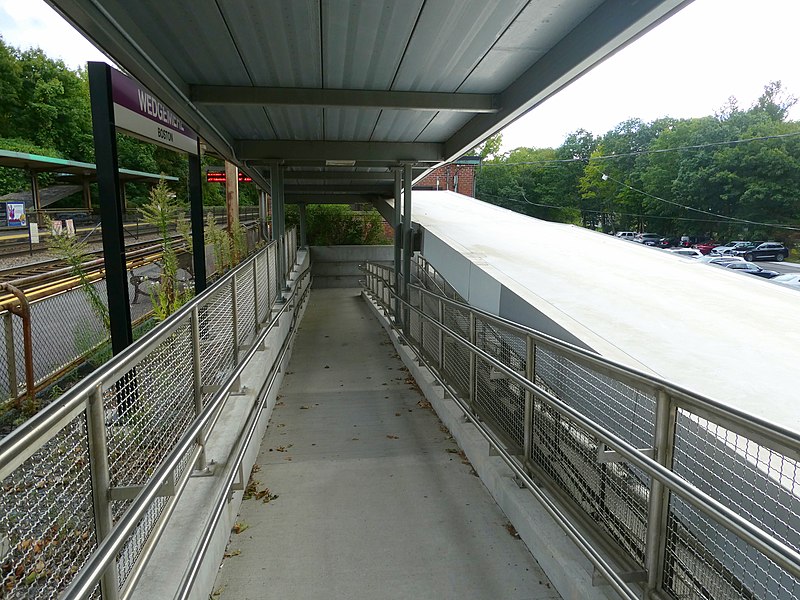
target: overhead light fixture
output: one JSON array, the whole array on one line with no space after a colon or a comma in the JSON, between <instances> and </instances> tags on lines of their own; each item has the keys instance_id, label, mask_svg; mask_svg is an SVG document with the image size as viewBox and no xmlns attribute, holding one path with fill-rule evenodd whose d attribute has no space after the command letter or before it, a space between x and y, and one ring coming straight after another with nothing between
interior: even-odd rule
<instances>
[{"instance_id":1,"label":"overhead light fixture","mask_svg":"<svg viewBox=\"0 0 800 600\"><path fill-rule=\"evenodd\" d=\"M326 166L354 167L356 160L326 160L325 162Z\"/></svg>"}]
</instances>

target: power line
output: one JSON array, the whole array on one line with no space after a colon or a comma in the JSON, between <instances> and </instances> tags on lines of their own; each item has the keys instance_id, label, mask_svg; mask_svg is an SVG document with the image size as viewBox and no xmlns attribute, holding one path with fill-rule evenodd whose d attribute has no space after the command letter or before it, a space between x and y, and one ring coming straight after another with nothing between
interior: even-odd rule
<instances>
[{"instance_id":1,"label":"power line","mask_svg":"<svg viewBox=\"0 0 800 600\"><path fill-rule=\"evenodd\" d=\"M653 195L643 190L636 188L603 173L602 180L610 180L631 190L651 198L685 209L712 216L724 220L747 224L771 227L795 231L800 231L800 228L786 225L753 221L724 215L699 209Z\"/></svg>"},{"instance_id":2,"label":"power line","mask_svg":"<svg viewBox=\"0 0 800 600\"><path fill-rule=\"evenodd\" d=\"M684 150L692 150L762 141L777 139L782 139L800 136L800 131L789 133L740 139L727 141L715 142L669 148L634 151L626 153L597 156L591 156L587 158L550 159L533 161L508 162L496 163L482 163L480 168L489 167L504 167L526 165L536 165L559 164L579 162L587 162L595 160L610 160L634 156L665 153Z\"/></svg>"},{"instance_id":3,"label":"power line","mask_svg":"<svg viewBox=\"0 0 800 600\"><path fill-rule=\"evenodd\" d=\"M552 205L541 203L532 202L525 198L521 199L509 198L486 193L482 193L481 196L490 197L508 202L523 203L538 207L562 210L580 210L581 212L597 214L609 214L617 216L627 216L645 220L656 219L673 220L708 223L718 222L720 218L697 218L659 215L648 215L631 213L616 211L608 211L589 209L578 207L572 207ZM777 228L799 231L800 228L777 224L771 224L740 220L752 224L769 226ZM705 213L711 215L715 213Z\"/></svg>"},{"instance_id":4,"label":"power line","mask_svg":"<svg viewBox=\"0 0 800 600\"><path fill-rule=\"evenodd\" d=\"M718 219L704 219L684 217L675 217L656 215L646 215L614 211L611 212L599 210L580 208L552 205L541 203L532 202L525 198L521 200L519 199L502 197L492 194L485 193L480 196L491 197L500 200L518 203L526 203L533 206L563 210L577 210L588 213L601 214L605 213L620 216L628 216L643 219L661 219L676 220L698 222L716 222Z\"/></svg>"}]
</instances>

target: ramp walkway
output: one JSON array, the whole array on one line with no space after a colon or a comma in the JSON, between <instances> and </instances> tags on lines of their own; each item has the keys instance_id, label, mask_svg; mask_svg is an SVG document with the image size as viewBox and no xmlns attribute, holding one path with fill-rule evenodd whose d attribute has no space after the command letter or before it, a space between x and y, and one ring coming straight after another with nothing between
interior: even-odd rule
<instances>
[{"instance_id":1,"label":"ramp walkway","mask_svg":"<svg viewBox=\"0 0 800 600\"><path fill-rule=\"evenodd\" d=\"M456 444L416 387L387 336L356 289L314 289L300 328L293 353L249 486L222 565L214 589L214 598L349 598L436 598L528 600L560 597L489 494Z\"/></svg>"}]
</instances>

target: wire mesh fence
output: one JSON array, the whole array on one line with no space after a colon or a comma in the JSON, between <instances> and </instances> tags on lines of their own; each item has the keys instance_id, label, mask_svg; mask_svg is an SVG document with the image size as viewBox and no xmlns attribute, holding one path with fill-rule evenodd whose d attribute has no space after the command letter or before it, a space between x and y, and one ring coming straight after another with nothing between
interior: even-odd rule
<instances>
[{"instance_id":1,"label":"wire mesh fence","mask_svg":"<svg viewBox=\"0 0 800 600\"><path fill-rule=\"evenodd\" d=\"M266 268L274 264L277 244L272 243L173 317L141 341L145 349L125 363L112 362L0 442L2 493L0 497L0 598L58 598L97 546L98 535L103 535L98 515L108 512L112 526L125 516L134 498L193 425L199 411L198 400L208 401L235 368L235 330L245 339L252 339L257 326L272 314L269 306L277 298L276 273ZM113 564L118 589L125 587L174 493L175 483L188 475L195 449L188 449L121 548ZM87 421L87 408L94 399L99 415ZM234 313L238 319L238 330L234 326Z\"/></svg>"},{"instance_id":2,"label":"wire mesh fence","mask_svg":"<svg viewBox=\"0 0 800 600\"><path fill-rule=\"evenodd\" d=\"M688 395L669 384L619 366L554 339L470 308L447 281L419 254L411 266L415 284L409 287L409 317L397 320L414 349L463 402L462 406L488 425L513 456L525 450L521 466L581 515L582 523L592 523L595 537L618 558L618 564L642 573L630 586L639 595L643 588L677 599L800 598L800 486L797 463L800 452L800 436L772 426L758 425L703 398ZM395 280L392 268L370 263L366 267L366 287L388 312L393 312L393 300L386 295ZM772 554L759 545L758 537L735 528L735 518L745 519L782 547ZM654 469L660 465L681 478L681 486L657 479L666 496L654 492ZM700 509L692 500L706 494L721 506L702 500ZM633 453L635 460L622 457L618 443ZM702 418L691 407L703 405Z\"/></svg>"},{"instance_id":3,"label":"wire mesh fence","mask_svg":"<svg viewBox=\"0 0 800 600\"><path fill-rule=\"evenodd\" d=\"M101 317L93 307L85 289L81 285L30 301L30 322L32 342L32 368L34 393L39 394L52 383L79 364L97 366L110 358L109 338ZM11 428L12 422L5 423L5 409L13 405L27 402L25 349L22 319L8 310L0 310L0 321L4 329L0 337L0 433ZM275 259L277 248L273 243L251 273L244 274L237 291L248 296L258 293L257 303L249 300L242 305L249 307L240 318L243 340L255 331L256 314L254 306L258 307L261 319L265 318L267 308L277 296L277 284L269 279L278 277ZM157 268L152 278L131 272L129 287L132 317L137 323L152 316L152 304L148 297L151 287L143 287L142 281L156 281L158 277ZM91 284L103 304L107 303L106 281L102 279ZM293 228L287 232L287 238L297 239ZM19 419L15 411L9 411L8 418ZM46 403L48 398L36 400L36 404ZM146 296L143 300L138 298L141 292ZM296 259L296 247L291 255ZM60 393L57 388L52 394Z\"/></svg>"}]
</instances>

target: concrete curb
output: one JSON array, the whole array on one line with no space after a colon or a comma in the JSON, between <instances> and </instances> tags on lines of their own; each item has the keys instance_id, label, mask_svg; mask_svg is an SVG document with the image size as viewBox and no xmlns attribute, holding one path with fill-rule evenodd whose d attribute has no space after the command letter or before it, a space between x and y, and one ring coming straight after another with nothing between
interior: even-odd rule
<instances>
[{"instance_id":1,"label":"concrete curb","mask_svg":"<svg viewBox=\"0 0 800 600\"><path fill-rule=\"evenodd\" d=\"M463 420L463 412L453 400L444 398L444 390L435 380L428 369L418 364L412 351L400 341L389 320L367 294L362 292L366 302L388 334L397 352L443 423L449 429L491 495L512 524L530 551L564 600L607 600L620 598L610 586L595 587L592 583L593 566L542 506L526 489L520 489L514 481L513 473L499 457L489 455L489 445L473 425Z\"/></svg>"}]
</instances>

